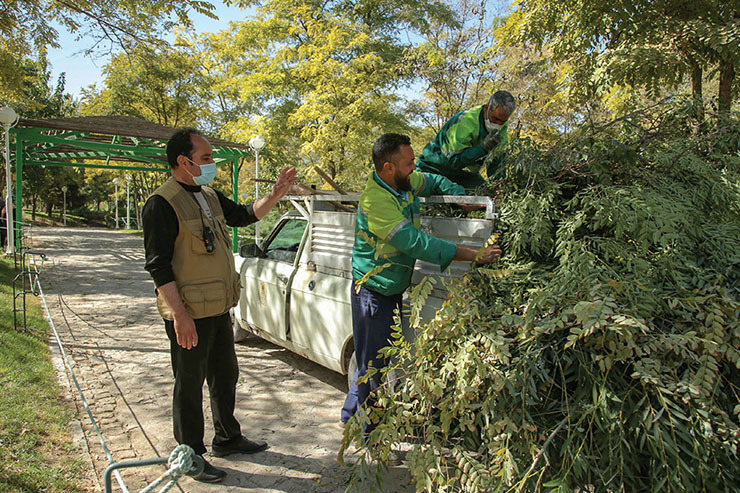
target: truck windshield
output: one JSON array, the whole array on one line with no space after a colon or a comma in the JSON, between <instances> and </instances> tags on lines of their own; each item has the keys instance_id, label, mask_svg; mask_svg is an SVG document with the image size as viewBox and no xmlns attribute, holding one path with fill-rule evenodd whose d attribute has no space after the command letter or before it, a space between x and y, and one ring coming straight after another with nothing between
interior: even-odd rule
<instances>
[{"instance_id":1,"label":"truck windshield","mask_svg":"<svg viewBox=\"0 0 740 493\"><path fill-rule=\"evenodd\" d=\"M282 224L280 229L267 246L265 251L266 257L275 260L293 263L304 232L307 225L306 221L302 219L289 219Z\"/></svg>"}]
</instances>

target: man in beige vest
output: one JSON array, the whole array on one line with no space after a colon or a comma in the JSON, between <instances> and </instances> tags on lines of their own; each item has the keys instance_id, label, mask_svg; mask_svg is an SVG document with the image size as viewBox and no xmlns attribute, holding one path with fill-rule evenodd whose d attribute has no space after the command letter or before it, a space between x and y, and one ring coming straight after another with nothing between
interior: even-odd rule
<instances>
[{"instance_id":1,"label":"man in beige vest","mask_svg":"<svg viewBox=\"0 0 740 493\"><path fill-rule=\"evenodd\" d=\"M152 275L156 288L158 310L163 318L170 343L171 360L175 381L173 396L173 423L174 435L178 443L190 445L201 457L205 452L202 390L204 381L208 383L214 427L212 454L221 457L235 453L255 453L267 449L267 442L249 440L241 434L240 424L234 416L238 370L229 311L237 303L239 294L239 278L235 270L228 227L249 225L264 217L288 191L296 176L295 168L286 168L282 170L270 194L247 206L237 204L206 185L215 177L217 170L210 143L196 129L184 129L175 133L167 143L166 153L173 175L149 197L142 213L147 271ZM227 473L205 462L205 470L194 479L205 482L220 482Z\"/></svg>"}]
</instances>

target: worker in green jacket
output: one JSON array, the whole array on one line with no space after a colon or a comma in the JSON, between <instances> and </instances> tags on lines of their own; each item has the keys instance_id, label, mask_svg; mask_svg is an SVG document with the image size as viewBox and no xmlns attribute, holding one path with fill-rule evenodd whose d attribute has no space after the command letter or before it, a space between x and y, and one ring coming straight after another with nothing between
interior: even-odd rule
<instances>
[{"instance_id":1,"label":"worker in green jacket","mask_svg":"<svg viewBox=\"0 0 740 493\"><path fill-rule=\"evenodd\" d=\"M508 141L508 119L517 106L514 98L508 91L497 91L490 98L488 104L461 111L448 120L430 143L426 145L417 161L417 166L420 171L442 175L470 191L485 183L479 171L488 155L493 151L494 155L487 168L487 175L489 179L500 176L502 172L503 150Z\"/></svg>"},{"instance_id":2,"label":"worker in green jacket","mask_svg":"<svg viewBox=\"0 0 740 493\"><path fill-rule=\"evenodd\" d=\"M377 372L367 383L357 384L357 378L364 375L371 361L374 368L382 369L389 363L378 351L389 344L395 308L400 308L402 293L409 287L416 259L439 265L442 272L454 260L474 261L480 264L494 262L501 256L499 245L492 245L481 251L458 245L429 235L420 230L420 202L417 196L442 195L464 195L464 189L441 176L415 171L414 154L407 136L396 134L385 134L376 140L372 152L375 168L359 201L355 222L355 239L352 256L352 272L354 281L351 292L354 343L357 366L355 381L350 388L341 413L341 420L346 423L380 384L381 375ZM369 433L375 426L371 424L365 426L365 433Z\"/></svg>"}]
</instances>

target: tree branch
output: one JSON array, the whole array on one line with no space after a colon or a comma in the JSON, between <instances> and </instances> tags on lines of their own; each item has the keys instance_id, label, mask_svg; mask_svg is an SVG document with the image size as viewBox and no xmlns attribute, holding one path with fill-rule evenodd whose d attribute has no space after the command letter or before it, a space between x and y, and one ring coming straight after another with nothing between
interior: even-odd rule
<instances>
[{"instance_id":1,"label":"tree branch","mask_svg":"<svg viewBox=\"0 0 740 493\"><path fill-rule=\"evenodd\" d=\"M568 421L569 416L564 417L558 425L548 437L544 443L540 451L535 458L533 462L527 472L525 473L523 481L519 487L516 493L521 493L525 485L526 485L527 479L536 467L541 458L544 454L548 447L550 443L556 435Z\"/></svg>"}]
</instances>

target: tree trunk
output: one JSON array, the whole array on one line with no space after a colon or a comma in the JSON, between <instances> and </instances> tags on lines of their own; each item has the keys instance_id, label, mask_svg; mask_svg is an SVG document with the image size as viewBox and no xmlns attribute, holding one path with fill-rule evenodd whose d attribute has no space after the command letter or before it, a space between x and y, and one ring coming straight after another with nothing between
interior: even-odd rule
<instances>
[{"instance_id":1,"label":"tree trunk","mask_svg":"<svg viewBox=\"0 0 740 493\"><path fill-rule=\"evenodd\" d=\"M138 230L142 229L141 226L141 213L139 205L139 200L138 195L134 203L135 208L136 220L137 228Z\"/></svg>"},{"instance_id":2,"label":"tree trunk","mask_svg":"<svg viewBox=\"0 0 740 493\"><path fill-rule=\"evenodd\" d=\"M735 76L735 70L734 63L729 60L722 60L720 63L719 99L719 111L726 114L730 112L732 101L732 87Z\"/></svg>"},{"instance_id":3,"label":"tree trunk","mask_svg":"<svg viewBox=\"0 0 740 493\"><path fill-rule=\"evenodd\" d=\"M697 64L693 62L692 67L691 79L692 85L692 94L696 108L697 117L701 122L704 118L703 93L702 81L703 73L702 68Z\"/></svg>"}]
</instances>

